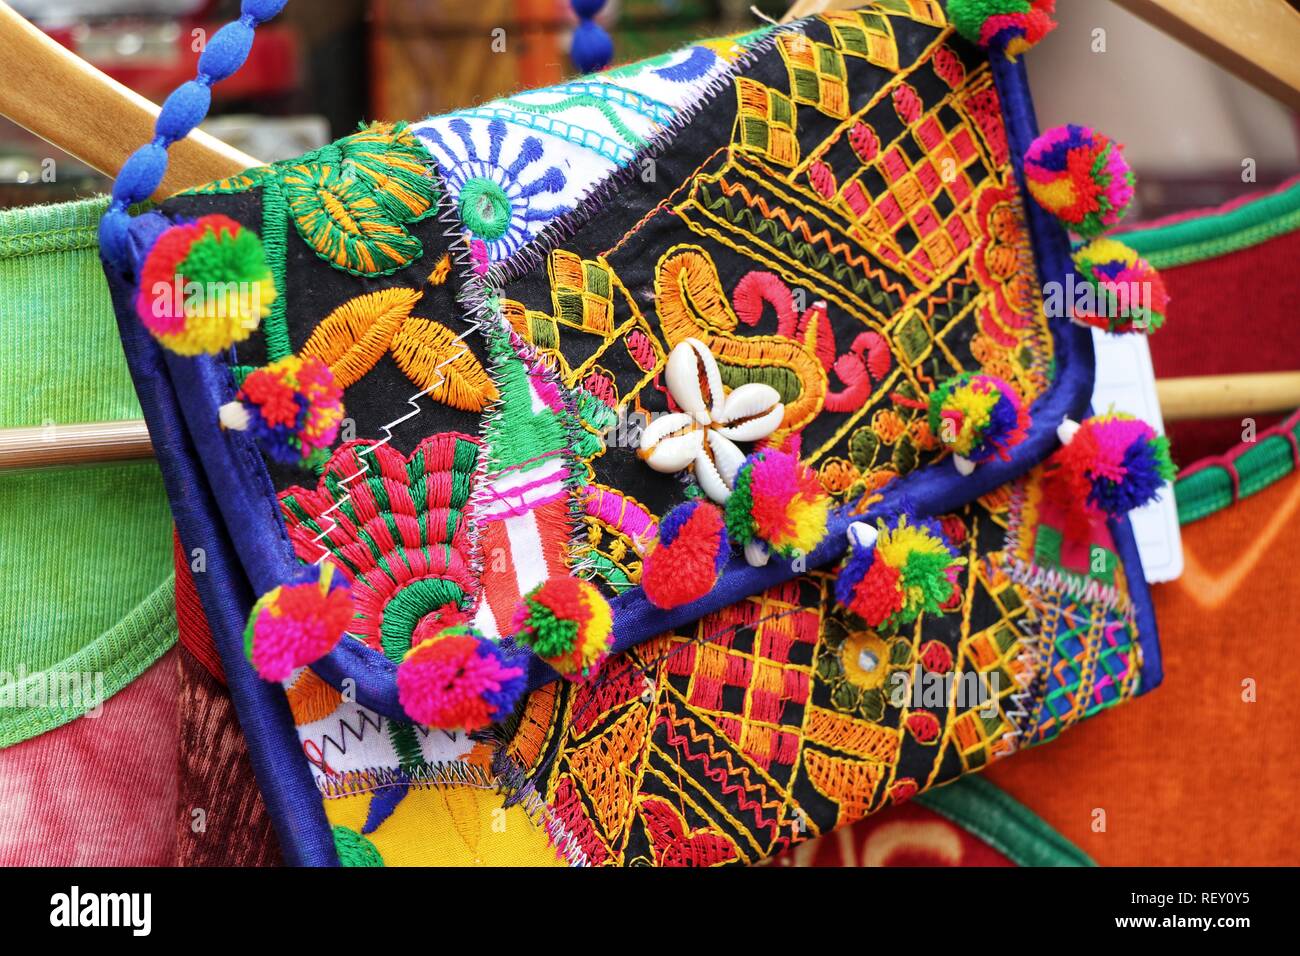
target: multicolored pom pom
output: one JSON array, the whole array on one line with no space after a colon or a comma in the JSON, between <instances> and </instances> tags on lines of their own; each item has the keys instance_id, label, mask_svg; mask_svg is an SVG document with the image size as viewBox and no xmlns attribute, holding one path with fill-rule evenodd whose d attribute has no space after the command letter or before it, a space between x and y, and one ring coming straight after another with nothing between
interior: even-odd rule
<instances>
[{"instance_id":1,"label":"multicolored pom pom","mask_svg":"<svg viewBox=\"0 0 1300 956\"><path fill-rule=\"evenodd\" d=\"M1057 25L1053 19L1055 0L949 0L948 15L955 29L969 41L992 53L1001 52L1011 61L1036 44Z\"/></svg>"},{"instance_id":2,"label":"multicolored pom pom","mask_svg":"<svg viewBox=\"0 0 1300 956\"><path fill-rule=\"evenodd\" d=\"M641 586L649 602L657 607L667 609L690 603L706 595L714 586L730 553L726 524L721 509L707 501L697 500L676 505L660 522L658 540L643 556Z\"/></svg>"},{"instance_id":3,"label":"multicolored pom pom","mask_svg":"<svg viewBox=\"0 0 1300 956\"><path fill-rule=\"evenodd\" d=\"M221 423L230 429L250 430L271 458L288 464L299 463L319 451L328 449L336 439L343 416L342 389L336 384L331 368L316 356L289 356L249 373L233 402L221 407Z\"/></svg>"},{"instance_id":4,"label":"multicolored pom pom","mask_svg":"<svg viewBox=\"0 0 1300 956\"><path fill-rule=\"evenodd\" d=\"M608 603L592 583L570 576L550 578L526 595L515 612L513 640L520 646L529 648L542 660L567 679L582 679L592 675L608 655L613 636L612 630L613 616Z\"/></svg>"},{"instance_id":5,"label":"multicolored pom pom","mask_svg":"<svg viewBox=\"0 0 1300 956\"><path fill-rule=\"evenodd\" d=\"M725 516L728 533L734 542L744 548L746 558L752 566L760 566L766 563L772 551L786 559L811 552L825 537L830 500L815 472L800 462L797 454L768 448L748 456L737 472L734 489L725 506Z\"/></svg>"},{"instance_id":6,"label":"multicolored pom pom","mask_svg":"<svg viewBox=\"0 0 1300 956\"><path fill-rule=\"evenodd\" d=\"M1119 222L1131 204L1134 194L1134 174L1122 154L1122 147L1104 135L1089 128L1070 124L1049 129L1034 140L1024 157L1024 170L1028 189L1038 203L1076 233L1088 238L1096 237Z\"/></svg>"},{"instance_id":7,"label":"multicolored pom pom","mask_svg":"<svg viewBox=\"0 0 1300 956\"><path fill-rule=\"evenodd\" d=\"M1159 273L1133 249L1115 240L1103 237L1094 240L1074 251L1074 262L1077 275L1091 287L1091 294L1073 302L1072 317L1077 321L1115 334L1136 331L1153 332L1163 325L1168 302L1168 295Z\"/></svg>"},{"instance_id":8,"label":"multicolored pom pom","mask_svg":"<svg viewBox=\"0 0 1300 956\"><path fill-rule=\"evenodd\" d=\"M1125 413L1111 412L1079 423L1067 422L1059 429L1064 445L1048 460L1044 480L1044 494L1054 500L1066 513L1087 519L1087 512L1100 512L1112 517L1119 517L1154 500L1162 486L1173 479L1176 473L1169 451L1168 440L1143 421ZM1067 531L1073 536L1083 532L1077 525Z\"/></svg>"},{"instance_id":9,"label":"multicolored pom pom","mask_svg":"<svg viewBox=\"0 0 1300 956\"><path fill-rule=\"evenodd\" d=\"M870 627L892 631L911 623L923 612L938 613L959 597L958 569L966 563L951 544L937 521L900 515L890 520L879 520L874 530L861 521L850 527L850 553L836 580L836 598L841 605L864 620Z\"/></svg>"},{"instance_id":10,"label":"multicolored pom pom","mask_svg":"<svg viewBox=\"0 0 1300 956\"><path fill-rule=\"evenodd\" d=\"M498 645L467 625L448 627L417 644L406 653L398 668L396 680L400 704L412 720L421 725L443 729L477 730L505 720L511 713L525 689L525 669L508 661Z\"/></svg>"},{"instance_id":11,"label":"multicolored pom pom","mask_svg":"<svg viewBox=\"0 0 1300 956\"><path fill-rule=\"evenodd\" d=\"M928 407L928 423L932 433L953 452L955 465L961 474L970 474L976 465L997 457L1008 458L1011 449L1025 439L1029 425L1029 416L1016 389L1001 379L993 376L967 372L949 379L931 394Z\"/></svg>"},{"instance_id":12,"label":"multicolored pom pom","mask_svg":"<svg viewBox=\"0 0 1300 956\"><path fill-rule=\"evenodd\" d=\"M249 337L259 324L262 315L276 297L275 286L259 236L227 216L213 213L191 222L172 225L159 236L142 264L135 309L145 327L162 346L180 355L216 354Z\"/></svg>"},{"instance_id":13,"label":"multicolored pom pom","mask_svg":"<svg viewBox=\"0 0 1300 956\"><path fill-rule=\"evenodd\" d=\"M262 678L272 681L283 681L291 675L295 668L311 664L331 651L345 633L353 617L353 601L345 577L335 576L333 564L324 562L315 581L277 586L262 596L254 606L244 633L245 655Z\"/></svg>"}]
</instances>

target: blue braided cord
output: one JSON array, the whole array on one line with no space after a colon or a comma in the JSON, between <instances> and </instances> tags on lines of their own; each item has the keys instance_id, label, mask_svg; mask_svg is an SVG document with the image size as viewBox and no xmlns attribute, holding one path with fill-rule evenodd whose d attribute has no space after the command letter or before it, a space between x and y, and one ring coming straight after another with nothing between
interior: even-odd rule
<instances>
[{"instance_id":1,"label":"blue braided cord","mask_svg":"<svg viewBox=\"0 0 1300 956\"><path fill-rule=\"evenodd\" d=\"M571 57L575 65L581 73L591 73L608 66L613 57L613 41L607 32L595 22L594 18L605 5L606 0L569 0L579 22L572 39Z\"/></svg>"},{"instance_id":2,"label":"blue braided cord","mask_svg":"<svg viewBox=\"0 0 1300 956\"><path fill-rule=\"evenodd\" d=\"M111 202L101 222L99 233L101 248L106 258L121 263L127 250L126 238L130 220L128 207L151 197L162 182L167 168L169 146L188 135L207 116L211 101L211 86L237 72L247 59L253 43L255 27L279 14L287 0L242 0L240 18L220 28L208 41L199 58L196 78L182 84L167 97L156 120L153 140L137 149L125 162L113 185Z\"/></svg>"}]
</instances>

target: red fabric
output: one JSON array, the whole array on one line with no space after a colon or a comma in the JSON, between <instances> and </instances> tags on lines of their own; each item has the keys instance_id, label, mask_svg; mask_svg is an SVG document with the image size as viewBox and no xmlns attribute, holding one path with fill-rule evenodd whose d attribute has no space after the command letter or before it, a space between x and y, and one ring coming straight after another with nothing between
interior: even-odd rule
<instances>
[{"instance_id":1,"label":"red fabric","mask_svg":"<svg viewBox=\"0 0 1300 956\"><path fill-rule=\"evenodd\" d=\"M1243 250L1193 264L1160 270L1170 297L1167 325L1149 337L1157 378L1201 375L1294 370L1300 360L1300 322L1295 321L1295 283L1285 279L1293 276L1300 257L1300 231L1295 231ZM1240 418L1180 422L1167 424L1173 459L1182 467L1208 455L1218 454L1244 440ZM1260 431L1279 421L1279 416L1256 416L1256 428Z\"/></svg>"},{"instance_id":2,"label":"red fabric","mask_svg":"<svg viewBox=\"0 0 1300 956\"><path fill-rule=\"evenodd\" d=\"M282 864L279 847L249 762L246 744L227 690L224 674L192 576L189 561L178 535L174 535L176 611L180 646L176 651L179 691L175 696L175 756L179 771L179 784L175 787L174 858L168 861L178 866L274 866Z\"/></svg>"},{"instance_id":3,"label":"red fabric","mask_svg":"<svg viewBox=\"0 0 1300 956\"><path fill-rule=\"evenodd\" d=\"M1014 862L998 851L940 815L917 803L904 803L812 841L800 844L778 855L772 862L780 866L831 866L846 867L869 866L907 867L960 866L1015 866Z\"/></svg>"},{"instance_id":4,"label":"red fabric","mask_svg":"<svg viewBox=\"0 0 1300 956\"><path fill-rule=\"evenodd\" d=\"M125 688L105 701L98 716L87 715L39 736L0 751L0 866L164 866L173 862L175 842L172 811L177 795L177 770L174 733L177 686L176 649L171 650Z\"/></svg>"},{"instance_id":5,"label":"red fabric","mask_svg":"<svg viewBox=\"0 0 1300 956\"><path fill-rule=\"evenodd\" d=\"M221 685L225 685L224 671L211 636L210 630L192 577L188 557L179 539L179 535L174 532L175 578L175 599L179 641L194 657Z\"/></svg>"}]
</instances>

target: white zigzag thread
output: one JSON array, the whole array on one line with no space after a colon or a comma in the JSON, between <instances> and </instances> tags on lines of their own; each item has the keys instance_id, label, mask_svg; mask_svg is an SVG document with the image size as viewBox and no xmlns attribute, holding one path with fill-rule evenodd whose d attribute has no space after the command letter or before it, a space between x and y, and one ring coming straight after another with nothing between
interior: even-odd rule
<instances>
[{"instance_id":1,"label":"white zigzag thread","mask_svg":"<svg viewBox=\"0 0 1300 956\"><path fill-rule=\"evenodd\" d=\"M1133 614L1133 609L1127 597L1119 592L1115 586L1103 584L1091 578L1087 579L1052 568L1046 568L1025 562L1013 555L1006 555L1009 578L1031 589L1074 598L1082 603L1099 604L1131 621Z\"/></svg>"},{"instance_id":2,"label":"white zigzag thread","mask_svg":"<svg viewBox=\"0 0 1300 956\"><path fill-rule=\"evenodd\" d=\"M381 766L346 771L334 777L317 774L315 780L316 786L324 797L348 796L376 792L387 787L400 784L419 790L455 784L472 786L481 789L496 789L488 773L478 766L460 761L438 761L424 764L413 774L395 767Z\"/></svg>"},{"instance_id":3,"label":"white zigzag thread","mask_svg":"<svg viewBox=\"0 0 1300 956\"><path fill-rule=\"evenodd\" d=\"M1011 747L1013 752L1021 746L1020 738L1029 730L1028 724L1033 712L1029 708L1033 702L1032 686L1043 663L1035 646L1037 635L1031 632L1029 627L1036 619L1036 615L1032 610L1015 623L1022 636L1021 643L1022 650L1016 659L1022 665L1021 672L1023 676L1017 675L1018 690L1011 694L1012 707L1005 712L1011 727L999 739ZM1025 730L1020 729L1022 719L1025 723Z\"/></svg>"},{"instance_id":4,"label":"white zigzag thread","mask_svg":"<svg viewBox=\"0 0 1300 956\"><path fill-rule=\"evenodd\" d=\"M465 346L436 365L437 380L428 387L410 396L405 402L412 410L380 426L384 437L367 445L357 453L362 466L339 482L345 492L342 497L322 513L321 518L329 523L311 541L321 548L321 553L314 563L319 564L329 556L329 549L320 543L338 527L338 522L333 519L333 513L351 498L350 485L371 471L369 461L362 457L372 455L374 450L389 443L393 436L393 429L424 412L418 400L442 387L447 378L442 369L468 353L469 347ZM440 185L440 207L439 220L449 226L442 234L453 239L447 255L461 267L472 272L473 264L467 241L446 188L435 168L430 165L429 173ZM469 523L471 541L477 541L475 517L475 493L472 491L466 518ZM481 320L475 320L453 340L462 343L471 335L477 333L481 325ZM481 570L482 560L475 547L471 553L471 572L477 577ZM475 489L482 482L473 482Z\"/></svg>"}]
</instances>

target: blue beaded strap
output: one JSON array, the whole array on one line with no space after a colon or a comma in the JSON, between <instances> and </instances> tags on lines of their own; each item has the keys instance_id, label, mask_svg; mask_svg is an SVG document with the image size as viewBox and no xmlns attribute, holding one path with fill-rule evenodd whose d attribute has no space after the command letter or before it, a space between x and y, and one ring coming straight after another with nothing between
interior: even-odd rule
<instances>
[{"instance_id":1,"label":"blue beaded strap","mask_svg":"<svg viewBox=\"0 0 1300 956\"><path fill-rule=\"evenodd\" d=\"M613 42L611 36L593 19L605 5L606 0L571 0L571 6L579 21L572 40L571 57L575 65L581 73L591 73L608 66L613 57Z\"/></svg>"},{"instance_id":2,"label":"blue beaded strap","mask_svg":"<svg viewBox=\"0 0 1300 956\"><path fill-rule=\"evenodd\" d=\"M167 97L157 118L153 140L137 149L125 162L113 185L111 202L101 222L99 232L101 248L106 257L120 262L123 256L130 219L127 207L150 198L162 183L167 167L169 146L188 135L207 116L211 101L211 86L229 77L241 68L250 53L256 26L276 16L288 0L242 0L240 18L224 25L209 39L199 58L196 78L182 84Z\"/></svg>"}]
</instances>

